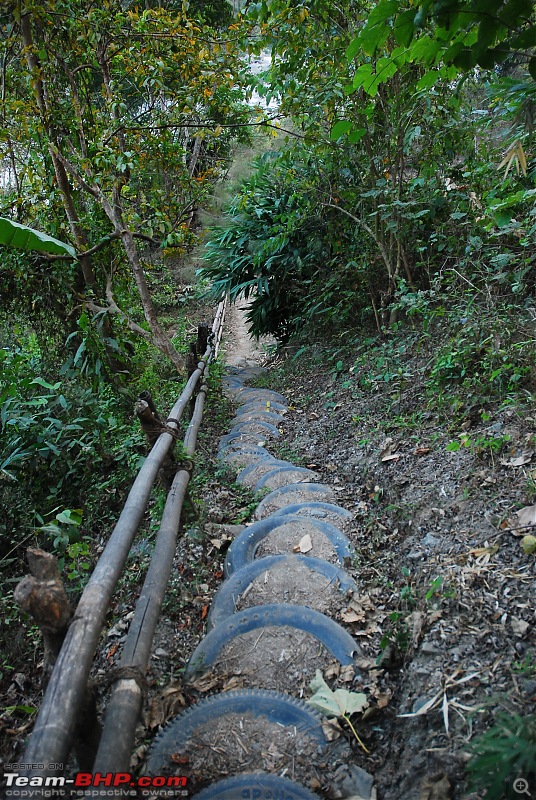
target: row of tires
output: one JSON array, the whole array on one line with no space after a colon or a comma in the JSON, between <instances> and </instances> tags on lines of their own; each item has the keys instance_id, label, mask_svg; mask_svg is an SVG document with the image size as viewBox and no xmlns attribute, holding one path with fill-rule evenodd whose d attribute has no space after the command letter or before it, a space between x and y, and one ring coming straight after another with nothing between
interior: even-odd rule
<instances>
[{"instance_id":1,"label":"row of tires","mask_svg":"<svg viewBox=\"0 0 536 800\"><path fill-rule=\"evenodd\" d=\"M226 389L238 406L232 430L220 441L218 458L238 471L237 482L265 495L256 508L254 523L244 528L231 544L225 559L225 578L211 605L206 635L190 658L185 674L186 685L214 692L171 721L157 736L148 754L147 773L155 775L185 775L196 800L313 800L317 797L349 797L333 784L334 767L350 756L346 745L329 737L323 717L306 702L311 678L328 667L333 671L353 670L358 647L353 637L333 619L358 587L345 569L353 559L353 550L344 530L352 515L337 504L333 491L311 470L274 457L269 451L269 442L280 438L288 408L285 398L274 391L246 386L260 368L233 369L225 379Z\"/></svg>"}]
</instances>

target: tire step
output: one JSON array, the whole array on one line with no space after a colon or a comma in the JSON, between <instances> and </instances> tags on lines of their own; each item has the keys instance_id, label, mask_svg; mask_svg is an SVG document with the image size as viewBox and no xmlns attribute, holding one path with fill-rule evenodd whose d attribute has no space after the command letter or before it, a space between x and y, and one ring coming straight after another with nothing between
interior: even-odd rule
<instances>
[{"instance_id":1,"label":"tire step","mask_svg":"<svg viewBox=\"0 0 536 800\"><path fill-rule=\"evenodd\" d=\"M229 576L237 570L258 558L257 552L261 543L267 548L271 533L273 538L276 534L280 538L285 537L285 549L268 551L264 555L273 555L282 552L292 552L294 547L299 545L300 540L307 534L311 537L312 550L304 555L308 557L316 557L315 550L320 542L329 542L333 555L329 560L333 563L343 566L356 555L349 540L338 528L322 520L295 515L273 515L246 527L232 542L227 552L224 566L225 574Z\"/></svg>"},{"instance_id":2,"label":"tire step","mask_svg":"<svg viewBox=\"0 0 536 800\"><path fill-rule=\"evenodd\" d=\"M205 636L192 654L185 671L185 681L194 683L196 677L210 671L211 675L222 676L225 681L235 676L256 682L255 686L265 689L274 689L292 694L293 685L287 686L287 682L292 680L283 671L292 672L291 668L302 670L307 662L310 667L310 674L304 676L308 684L313 678L322 658L326 663L336 661L342 666L351 666L360 651L352 636L341 626L325 615L308 607L275 603L246 609L222 621ZM318 658L318 664L310 665L311 658L307 655L311 649ZM301 663L295 665L296 657Z\"/></svg>"},{"instance_id":3,"label":"tire step","mask_svg":"<svg viewBox=\"0 0 536 800\"><path fill-rule=\"evenodd\" d=\"M258 559L242 567L231 575L221 586L214 597L207 620L208 629L211 629L237 611L237 606L242 600L247 606L264 605L280 601L294 605L307 605L314 608L313 604L317 604L316 610L322 610L331 603L340 608L345 605L345 595L349 592L357 592L357 585L345 571L324 560L293 554L279 554ZM294 586L288 586L285 597L281 595L281 584L296 575L296 571L300 574L306 574L306 584L309 591L304 603L300 603L300 594ZM262 592L263 603L255 603L255 588ZM313 583L318 584L318 592L314 593L314 600L310 596L310 588Z\"/></svg>"}]
</instances>

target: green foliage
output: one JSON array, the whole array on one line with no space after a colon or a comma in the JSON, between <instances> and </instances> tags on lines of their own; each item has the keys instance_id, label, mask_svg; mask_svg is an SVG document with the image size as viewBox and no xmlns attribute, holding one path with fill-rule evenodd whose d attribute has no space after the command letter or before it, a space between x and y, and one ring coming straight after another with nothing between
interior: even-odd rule
<instances>
[{"instance_id":1,"label":"green foliage","mask_svg":"<svg viewBox=\"0 0 536 800\"><path fill-rule=\"evenodd\" d=\"M470 745L472 756L467 765L471 791L485 792L485 800L501 800L505 798L517 798L521 794L516 788L516 779L523 779L529 783L536 778L536 716L522 716L516 712L498 714L492 726L484 733L474 739Z\"/></svg>"},{"instance_id":2,"label":"green foliage","mask_svg":"<svg viewBox=\"0 0 536 800\"><path fill-rule=\"evenodd\" d=\"M512 668L515 673L529 678L536 675L536 663L534 660L534 654L529 651L525 656L523 660L519 662L512 662Z\"/></svg>"},{"instance_id":3,"label":"green foliage","mask_svg":"<svg viewBox=\"0 0 536 800\"><path fill-rule=\"evenodd\" d=\"M125 470L129 472L132 458L142 443L141 434L133 432L123 418L124 411L108 386L101 384L95 389L80 382L63 379L50 382L44 378L48 364L38 347L32 351L18 347L0 349L1 376L0 381L0 461L2 468L0 483L0 498L6 513L2 523L2 555L17 545L18 537L33 526L35 519L43 521L61 503L61 507L84 507L98 480L101 492L117 480L116 469L125 480ZM71 533L63 527L67 522L64 511L40 532L49 537L56 530L51 542L59 552L64 552L71 539ZM101 474L108 471L107 479Z\"/></svg>"},{"instance_id":4,"label":"green foliage","mask_svg":"<svg viewBox=\"0 0 536 800\"><path fill-rule=\"evenodd\" d=\"M477 66L489 70L513 56L524 57L530 76L536 77L536 62L531 51L536 43L536 27L534 20L532 0L449 0L438 2L422 0L409 6L406 0L382 0L372 10L358 34L347 48L347 58L352 59L360 50L371 57L385 45L391 34L399 47L400 57L410 62L418 61L430 69L421 85L433 86L436 73L433 68L442 64L453 65L460 70L469 70Z\"/></svg>"},{"instance_id":5,"label":"green foliage","mask_svg":"<svg viewBox=\"0 0 536 800\"><path fill-rule=\"evenodd\" d=\"M219 299L227 293L233 301L241 297L250 300L247 316L251 331L256 337L270 332L285 341L301 323L304 298L307 294L307 286L326 253L318 220L312 209L305 182L308 178L307 163L297 161L285 153L279 156L272 153L261 158L255 175L246 183L230 207L228 224L222 228L214 230L206 246L208 265L199 270L201 277L212 281L211 295Z\"/></svg>"}]
</instances>

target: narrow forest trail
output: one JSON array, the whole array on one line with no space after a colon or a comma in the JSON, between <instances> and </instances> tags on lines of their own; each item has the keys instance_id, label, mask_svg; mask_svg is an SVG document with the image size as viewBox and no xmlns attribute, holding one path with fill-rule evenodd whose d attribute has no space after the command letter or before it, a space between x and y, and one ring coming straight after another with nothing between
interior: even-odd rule
<instances>
[{"instance_id":1,"label":"narrow forest trail","mask_svg":"<svg viewBox=\"0 0 536 800\"><path fill-rule=\"evenodd\" d=\"M264 355L247 336L243 309L231 309L226 337L227 389L236 407L234 420L219 431L218 490L207 497L206 551L212 541L224 557L224 574L203 601L208 609L208 631L200 632L198 648L219 629L228 637L257 614L257 623L273 622L273 606L304 604L298 615L302 626L324 592L314 578L286 571L272 579L278 558L337 561L336 546L317 542L296 518L283 527L273 509L264 517L263 492L243 501L244 515L236 513L236 482L252 490L281 491L284 478L301 481L304 492L321 484L351 517L348 521L324 520L349 539L353 555L339 558L339 566L358 587L320 610L357 642L351 664L318 663L287 639L287 629L280 626L277 635L252 635L200 674L192 668L193 647L186 658L185 691L209 713L221 692L277 691L303 702L312 696L311 684L319 667L330 688L347 692L346 699L365 694L367 707L351 719L368 751L364 751L343 719L323 760L311 754L309 741L287 766L288 749L277 739L266 740L267 724L252 723L252 707L262 708L266 697L242 697L247 720L229 733L218 722L219 745L206 738L202 747L215 747L216 757L206 757L196 779L215 786L224 776L242 772L238 748L248 766L267 772L291 777L324 800L478 800L482 794L469 791L465 769L473 736L501 710L532 706L536 691L531 658L531 589L534 585L534 561L525 557L514 535L494 521L528 499L514 472L532 434L533 420L511 409L497 408L470 422L476 439L500 431L509 447L502 459L477 449L449 449L453 435L439 412L402 424L401 409L411 416L421 397L413 384L393 399L380 384L361 390L359 379L373 373L367 363L340 375L325 357L308 363L290 360L257 376L256 364ZM418 350L404 361L406 371L418 375L430 354ZM230 783L221 797L238 798L245 784ZM235 742L232 759L220 743L228 738ZM226 584L233 598L218 611ZM158 738L150 752L166 759ZM279 653L275 659L264 650L273 645ZM222 452L229 471L222 477ZM271 609L254 612L250 607L262 605ZM284 617L292 628L297 617ZM243 387L244 382L266 388Z\"/></svg>"},{"instance_id":2,"label":"narrow forest trail","mask_svg":"<svg viewBox=\"0 0 536 800\"><path fill-rule=\"evenodd\" d=\"M336 696L343 696L357 710L368 706L365 695L349 691L355 681L362 682L355 661L362 653L357 641L339 623L340 611L359 590L350 572L355 553L345 531L351 526L352 514L338 503L335 491L326 484L317 483L318 473L271 455L272 448L283 435L289 403L279 392L247 385L265 371L259 362L264 353L247 335L243 308L233 308L229 321L230 336L224 389L237 408L230 432L219 439L217 461L235 474L237 483L250 489L257 499L252 525L235 527L225 560L223 581L211 600L206 633L187 661L183 680L184 696L195 698L180 715L170 720L157 735L149 749L145 769L150 775L184 777L193 796L202 800L233 800L240 798L307 800L323 797L374 800L373 777L353 762L352 747L339 726L329 723L319 712L332 714Z\"/></svg>"},{"instance_id":3,"label":"narrow forest trail","mask_svg":"<svg viewBox=\"0 0 536 800\"><path fill-rule=\"evenodd\" d=\"M263 364L266 360L267 354L266 348L274 341L267 338L257 342L249 335L246 319L245 303L231 305L227 308L225 338L223 348L225 355L225 362L227 366L246 367Z\"/></svg>"}]
</instances>

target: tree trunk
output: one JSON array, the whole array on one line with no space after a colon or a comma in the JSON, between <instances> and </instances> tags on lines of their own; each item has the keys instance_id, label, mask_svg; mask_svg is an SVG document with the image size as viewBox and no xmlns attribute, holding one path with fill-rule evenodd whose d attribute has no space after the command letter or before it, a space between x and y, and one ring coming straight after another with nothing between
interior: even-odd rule
<instances>
[{"instance_id":1,"label":"tree trunk","mask_svg":"<svg viewBox=\"0 0 536 800\"><path fill-rule=\"evenodd\" d=\"M180 372L184 369L184 358L179 354L162 328L157 318L156 313L145 278L143 268L140 262L132 232L128 230L123 230L121 236L124 249L131 267L141 300L145 318L153 335L154 343L171 361Z\"/></svg>"}]
</instances>

